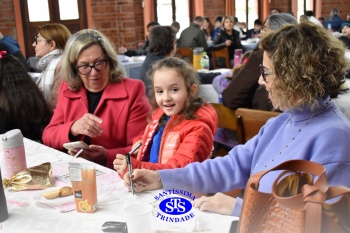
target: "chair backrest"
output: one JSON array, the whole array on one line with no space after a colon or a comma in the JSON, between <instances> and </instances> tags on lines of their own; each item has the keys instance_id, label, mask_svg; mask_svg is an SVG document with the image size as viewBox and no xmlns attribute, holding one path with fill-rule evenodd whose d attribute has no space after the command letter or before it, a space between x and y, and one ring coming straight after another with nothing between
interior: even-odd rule
<instances>
[{"instance_id":1,"label":"chair backrest","mask_svg":"<svg viewBox=\"0 0 350 233\"><path fill-rule=\"evenodd\" d=\"M176 57L183 59L191 63L192 65L193 63L193 49L191 48L177 48Z\"/></svg>"},{"instance_id":2,"label":"chair backrest","mask_svg":"<svg viewBox=\"0 0 350 233\"><path fill-rule=\"evenodd\" d=\"M229 56L228 49L229 48L225 47L223 48L217 49L213 49L212 52L213 68L215 69L219 68L217 62L217 58L219 58L220 57L225 59L226 68L231 68ZM222 68L224 67L219 67Z\"/></svg>"},{"instance_id":3,"label":"chair backrest","mask_svg":"<svg viewBox=\"0 0 350 233\"><path fill-rule=\"evenodd\" d=\"M276 112L259 110L242 108L238 108L235 112L237 123L237 137L239 144L243 144L257 134L262 126L266 123L268 119L278 116L281 112Z\"/></svg>"},{"instance_id":4,"label":"chair backrest","mask_svg":"<svg viewBox=\"0 0 350 233\"><path fill-rule=\"evenodd\" d=\"M237 123L235 114L235 110L231 109L227 107L222 104L216 103L211 103L212 107L213 106L217 113L218 117L218 127L220 128L224 128L236 131L237 127Z\"/></svg>"}]
</instances>

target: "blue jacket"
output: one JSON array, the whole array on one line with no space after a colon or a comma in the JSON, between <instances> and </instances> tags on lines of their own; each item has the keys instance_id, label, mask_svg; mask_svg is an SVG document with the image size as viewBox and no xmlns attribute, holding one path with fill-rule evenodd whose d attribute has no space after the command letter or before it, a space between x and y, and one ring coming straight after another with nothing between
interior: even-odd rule
<instances>
[{"instance_id":1,"label":"blue jacket","mask_svg":"<svg viewBox=\"0 0 350 233\"><path fill-rule=\"evenodd\" d=\"M339 16L335 15L331 21L329 18L324 21L324 26L327 30L328 26L328 24L331 23L332 29L334 31L341 32L341 26L343 22L343 21Z\"/></svg>"},{"instance_id":2,"label":"blue jacket","mask_svg":"<svg viewBox=\"0 0 350 233\"><path fill-rule=\"evenodd\" d=\"M329 100L328 104L324 110L317 109L313 112L308 108L304 108L303 111L286 111L275 118L271 118L261 129L257 135L245 144L234 147L226 156L204 161L203 163L196 163L190 164L181 169L166 170L158 171L161 176L164 190L176 188L192 192L208 193L223 192L229 191L235 189L244 189L250 176L258 172L272 168L277 165L288 160L299 159L313 161L324 165L326 169L327 175L330 185L342 185L350 187L349 170L350 172L350 123L335 103L328 98L320 102L321 107ZM273 182L279 173L277 172L271 172L263 177L259 186L259 190L265 192L271 192L271 187ZM231 214L238 216L240 213L242 199L237 198L236 204ZM287 149L284 145L288 145Z\"/></svg>"}]
</instances>

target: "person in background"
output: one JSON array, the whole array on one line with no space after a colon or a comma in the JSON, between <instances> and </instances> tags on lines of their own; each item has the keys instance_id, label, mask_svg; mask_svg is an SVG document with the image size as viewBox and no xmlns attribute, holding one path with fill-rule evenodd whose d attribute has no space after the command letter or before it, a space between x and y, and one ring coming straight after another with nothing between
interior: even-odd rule
<instances>
[{"instance_id":1,"label":"person in background","mask_svg":"<svg viewBox=\"0 0 350 233\"><path fill-rule=\"evenodd\" d=\"M278 8L271 8L270 11L270 16L272 14L281 13L281 10Z\"/></svg>"},{"instance_id":2,"label":"person in background","mask_svg":"<svg viewBox=\"0 0 350 233\"><path fill-rule=\"evenodd\" d=\"M267 121L256 136L243 145L236 146L226 156L188 165L184 168L154 171L143 169L134 169L132 178L136 192L161 188L165 190L178 189L199 193L217 193L213 196L195 199L193 206L202 211L211 211L221 214L239 216L243 200L239 197L235 198L219 193L237 189L244 189L249 179L253 174L270 169L288 160L307 160L322 164L325 168L330 186L342 185L350 188L350 180L348 174L350 167L350 122L329 96L331 86L335 85L343 78L345 69L348 64L344 56L345 49L341 42L323 28L309 22L303 22L299 24L288 24L267 34L261 41L261 45L264 50L263 60L259 82L268 92L274 107L283 110L283 113ZM274 172L266 175L259 181L259 191L271 193L272 182L282 172ZM130 188L130 180L128 172L124 177L125 185Z\"/></svg>"},{"instance_id":3,"label":"person in background","mask_svg":"<svg viewBox=\"0 0 350 233\"><path fill-rule=\"evenodd\" d=\"M336 32L340 32L343 21L339 16L339 10L336 8L332 8L330 13L330 17L329 18L325 20L324 24L324 28L328 29L328 26L330 23L332 31Z\"/></svg>"},{"instance_id":4,"label":"person in background","mask_svg":"<svg viewBox=\"0 0 350 233\"><path fill-rule=\"evenodd\" d=\"M320 22L317 18L314 17L314 15L313 11L305 11L305 15L310 22L315 23L315 24L323 27L323 24L321 23Z\"/></svg>"},{"instance_id":5,"label":"person in background","mask_svg":"<svg viewBox=\"0 0 350 233\"><path fill-rule=\"evenodd\" d=\"M205 34L205 36L207 41L212 41L211 36L214 30L214 26L211 21L209 17L204 17L204 22L202 31L203 30Z\"/></svg>"},{"instance_id":6,"label":"person in background","mask_svg":"<svg viewBox=\"0 0 350 233\"><path fill-rule=\"evenodd\" d=\"M350 21L350 14L349 12L346 16L346 21Z\"/></svg>"},{"instance_id":7,"label":"person in background","mask_svg":"<svg viewBox=\"0 0 350 233\"><path fill-rule=\"evenodd\" d=\"M28 74L26 69L20 61L14 56L4 51L0 51L0 134L3 134L12 129L20 129L24 137L28 138L35 141L41 142L42 133L45 127L49 122L52 114L41 92L35 83Z\"/></svg>"},{"instance_id":8,"label":"person in background","mask_svg":"<svg viewBox=\"0 0 350 233\"><path fill-rule=\"evenodd\" d=\"M214 30L211 36L211 37L213 41L216 35L220 30L222 27L222 21L223 17L221 16L217 16L214 22Z\"/></svg>"},{"instance_id":9,"label":"person in background","mask_svg":"<svg viewBox=\"0 0 350 233\"><path fill-rule=\"evenodd\" d=\"M179 39L178 40L180 49L181 48L192 48L201 47L206 51L208 47L206 40L204 31L202 29L204 22L204 18L201 16L197 16L188 28L184 29L181 34Z\"/></svg>"},{"instance_id":10,"label":"person in background","mask_svg":"<svg viewBox=\"0 0 350 233\"><path fill-rule=\"evenodd\" d=\"M240 22L239 22L237 17L233 17L233 29L237 31L238 33L239 31L239 38L242 40L244 40L246 37L245 33L242 27L242 23L241 25ZM223 27L225 26L223 21ZM223 19L224 21L226 20L224 19Z\"/></svg>"},{"instance_id":11,"label":"person in background","mask_svg":"<svg viewBox=\"0 0 350 233\"><path fill-rule=\"evenodd\" d=\"M145 41L141 46L141 47L135 50L126 48L122 45L122 46L118 48L118 54L122 54L130 57L134 56L138 56L145 55L148 53L149 45L149 39L147 34ZM153 28L153 27L161 25L157 22L155 21L151 21L153 22L148 23L147 28L148 34Z\"/></svg>"},{"instance_id":12,"label":"person in background","mask_svg":"<svg viewBox=\"0 0 350 233\"><path fill-rule=\"evenodd\" d=\"M321 24L321 26L322 24L324 28L324 24L325 18L323 17L319 17L318 19Z\"/></svg>"},{"instance_id":13,"label":"person in background","mask_svg":"<svg viewBox=\"0 0 350 233\"><path fill-rule=\"evenodd\" d=\"M178 31L179 33L180 28L180 24L176 21L174 21L171 25L174 29L177 35Z\"/></svg>"},{"instance_id":14,"label":"person in background","mask_svg":"<svg viewBox=\"0 0 350 233\"><path fill-rule=\"evenodd\" d=\"M15 39L10 36L3 36L1 32L0 33L0 51L7 51L7 53L13 55L18 58L21 63L26 69L28 72L29 68L29 67L23 54L20 49L20 47L18 43Z\"/></svg>"},{"instance_id":15,"label":"person in background","mask_svg":"<svg viewBox=\"0 0 350 233\"><path fill-rule=\"evenodd\" d=\"M68 28L62 24L55 23L53 24L48 24L41 26L37 29L37 35L32 45L35 50L35 56L40 58L36 65L37 69L42 71L40 75L36 82L38 86L42 92L51 109L53 109L56 107L58 91L62 80L61 77L61 62L63 51L65 47L67 41L71 35L71 34Z\"/></svg>"},{"instance_id":16,"label":"person in background","mask_svg":"<svg viewBox=\"0 0 350 233\"><path fill-rule=\"evenodd\" d=\"M274 109L269 99L268 98L266 90L258 85L258 81L260 74L259 64L261 64L263 60L263 49L259 49L252 52L246 64L242 69L232 80L222 94L223 102L224 106L234 109L241 108L249 108L270 111ZM265 31L259 34L263 38L266 33L277 29L287 23L297 23L297 20L292 16L286 13L278 13L269 15L265 22Z\"/></svg>"},{"instance_id":17,"label":"person in background","mask_svg":"<svg viewBox=\"0 0 350 233\"><path fill-rule=\"evenodd\" d=\"M78 141L83 141L89 145L89 149L82 152L80 156L86 159L113 169L113 161L118 153L126 154L131 148L133 139L142 133L147 124L147 117L151 111L151 107L145 94L145 88L141 80L123 78L123 72L119 67L116 53L105 35L96 30L86 29L78 32L71 36L67 43L62 60L62 75L63 81L60 88L57 105L50 123L44 130L43 139L44 144L59 150L64 150L62 143ZM75 155L78 150L71 150L68 154Z\"/></svg>"},{"instance_id":18,"label":"person in background","mask_svg":"<svg viewBox=\"0 0 350 233\"><path fill-rule=\"evenodd\" d=\"M212 48L213 50L222 48L227 47L229 52L229 58L231 62L231 64L233 64L233 60L234 52L235 49L242 49L243 47L241 43L241 40L239 36L239 32L233 29L233 26L234 22L233 18L229 16L225 16L223 19L223 28L219 31L214 39L212 44Z\"/></svg>"},{"instance_id":19,"label":"person in background","mask_svg":"<svg viewBox=\"0 0 350 233\"><path fill-rule=\"evenodd\" d=\"M299 18L299 24L301 22L308 21L308 17L305 15L300 15Z\"/></svg>"},{"instance_id":20,"label":"person in background","mask_svg":"<svg viewBox=\"0 0 350 233\"><path fill-rule=\"evenodd\" d=\"M142 145L137 155L137 158L131 158L133 168L142 168L154 170L168 169L185 167L188 164L194 162L201 162L211 157L213 138L217 128L218 120L215 109L198 96L199 80L196 72L190 64L183 60L176 58L167 58L153 65L152 80L153 87L151 101L154 110L152 116L152 118L145 131L142 138ZM114 167L122 177L127 170L127 166L126 159L124 154L118 154L114 163Z\"/></svg>"},{"instance_id":21,"label":"person in background","mask_svg":"<svg viewBox=\"0 0 350 233\"><path fill-rule=\"evenodd\" d=\"M173 57L176 52L176 33L172 26L157 26L152 29L149 35L149 39L150 43L149 47L149 51L141 67L139 76L144 83L146 88L147 96L152 89L152 82L150 76L149 76L152 71L152 66L155 62L163 59L169 57Z\"/></svg>"},{"instance_id":22,"label":"person in background","mask_svg":"<svg viewBox=\"0 0 350 233\"><path fill-rule=\"evenodd\" d=\"M339 39L344 43L347 49L350 49L350 21L345 21L341 26L342 35Z\"/></svg>"},{"instance_id":23,"label":"person in background","mask_svg":"<svg viewBox=\"0 0 350 233\"><path fill-rule=\"evenodd\" d=\"M250 29L247 34L247 38L258 38L260 37L260 33L262 29L263 25L260 19L256 19L254 22L254 28Z\"/></svg>"}]
</instances>

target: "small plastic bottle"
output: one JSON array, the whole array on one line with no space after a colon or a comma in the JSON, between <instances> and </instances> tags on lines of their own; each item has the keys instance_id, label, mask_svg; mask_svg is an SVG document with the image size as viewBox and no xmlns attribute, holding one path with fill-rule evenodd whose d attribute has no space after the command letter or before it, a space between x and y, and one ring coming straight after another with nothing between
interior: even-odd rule
<instances>
[{"instance_id":1,"label":"small plastic bottle","mask_svg":"<svg viewBox=\"0 0 350 233\"><path fill-rule=\"evenodd\" d=\"M203 52L202 55L202 57L200 61L201 65L201 70L199 71L204 72L209 72L209 58L206 52Z\"/></svg>"},{"instance_id":2,"label":"small plastic bottle","mask_svg":"<svg viewBox=\"0 0 350 233\"><path fill-rule=\"evenodd\" d=\"M328 31L332 32L332 28L331 23L328 23L327 27Z\"/></svg>"}]
</instances>

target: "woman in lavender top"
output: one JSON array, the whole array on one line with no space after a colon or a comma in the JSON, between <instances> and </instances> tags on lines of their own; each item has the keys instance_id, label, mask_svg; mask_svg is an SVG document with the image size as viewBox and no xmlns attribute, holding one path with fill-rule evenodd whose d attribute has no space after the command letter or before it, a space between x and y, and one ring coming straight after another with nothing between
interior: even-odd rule
<instances>
[{"instance_id":1,"label":"woman in lavender top","mask_svg":"<svg viewBox=\"0 0 350 233\"><path fill-rule=\"evenodd\" d=\"M324 165L328 179L331 185L342 185L350 187L350 181L348 174L350 167L350 123L337 106L329 97L329 93L339 82L343 78L347 63L344 57L344 47L339 40L328 33L323 28L308 22L298 24L288 24L277 30L268 33L261 41L261 45L264 50L263 62L260 66L261 70L259 84L265 86L273 106L284 111L278 117L270 119L261 129L257 135L245 144L234 147L228 155L199 163L190 164L184 168L178 169L157 171L135 170L132 177L137 192L160 188L167 190L174 188L185 190L190 192L217 193L213 196L209 197L204 196L195 200L194 206L204 211L208 210L222 214L233 215L239 215L243 199L231 197L218 192L225 192L235 189L243 189L251 175L261 171L269 169L285 161L295 159L310 160ZM279 173L271 172L260 181L259 191L270 192L272 183ZM124 178L126 185L130 184L128 173Z\"/></svg>"}]
</instances>

